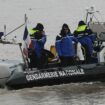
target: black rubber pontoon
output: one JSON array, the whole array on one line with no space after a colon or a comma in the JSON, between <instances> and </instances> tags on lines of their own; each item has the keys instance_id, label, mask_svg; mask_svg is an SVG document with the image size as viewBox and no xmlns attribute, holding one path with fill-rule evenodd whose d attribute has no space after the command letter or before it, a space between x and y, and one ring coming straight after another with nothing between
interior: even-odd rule
<instances>
[{"instance_id":1,"label":"black rubber pontoon","mask_svg":"<svg viewBox=\"0 0 105 105\"><path fill-rule=\"evenodd\" d=\"M14 71L14 72L10 78L8 80L6 84L8 86L14 88L20 88L36 86L53 85L62 84L62 83L66 84L64 83L77 82L81 82L98 81L104 81L105 79L105 65L90 64L87 64L79 66L63 67L59 67L51 68L41 69L39 70L35 68L31 69L33 70L22 71L18 72L20 71Z\"/></svg>"}]
</instances>

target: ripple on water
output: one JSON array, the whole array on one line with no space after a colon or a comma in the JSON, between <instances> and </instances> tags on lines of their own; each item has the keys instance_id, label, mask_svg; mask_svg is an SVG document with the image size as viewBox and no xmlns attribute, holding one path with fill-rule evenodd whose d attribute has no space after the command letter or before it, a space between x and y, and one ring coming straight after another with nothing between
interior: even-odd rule
<instances>
[{"instance_id":1,"label":"ripple on water","mask_svg":"<svg viewBox=\"0 0 105 105\"><path fill-rule=\"evenodd\" d=\"M94 105L104 105L105 101L105 84L103 83L70 83L72 84L67 84L51 86L38 87L28 88L16 90L9 91L5 89L0 89L0 105L33 105Z\"/></svg>"}]
</instances>

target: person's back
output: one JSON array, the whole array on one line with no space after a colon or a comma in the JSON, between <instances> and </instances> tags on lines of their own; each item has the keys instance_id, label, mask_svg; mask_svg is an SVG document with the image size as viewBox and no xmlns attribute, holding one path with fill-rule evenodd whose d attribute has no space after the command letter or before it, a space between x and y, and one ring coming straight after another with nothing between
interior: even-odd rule
<instances>
[{"instance_id":1,"label":"person's back","mask_svg":"<svg viewBox=\"0 0 105 105\"><path fill-rule=\"evenodd\" d=\"M83 36L85 37L78 38L78 40L83 46L87 46L88 48L89 55L90 54L92 54L93 49L93 45L92 41L89 36Z\"/></svg>"},{"instance_id":2,"label":"person's back","mask_svg":"<svg viewBox=\"0 0 105 105\"><path fill-rule=\"evenodd\" d=\"M96 37L95 33L94 35L88 35L90 36L86 35L81 37L78 37L78 40L85 49L85 53L86 61L87 63L91 63L94 62L92 55L93 55L94 49L94 42L96 38Z\"/></svg>"},{"instance_id":3,"label":"person's back","mask_svg":"<svg viewBox=\"0 0 105 105\"><path fill-rule=\"evenodd\" d=\"M92 61L91 58L94 48L94 45L93 45L96 38L96 36L92 31L85 23L84 21L80 21L78 24L78 28L74 31L74 36L78 38L78 40L85 49L86 60L87 62L91 62Z\"/></svg>"}]
</instances>

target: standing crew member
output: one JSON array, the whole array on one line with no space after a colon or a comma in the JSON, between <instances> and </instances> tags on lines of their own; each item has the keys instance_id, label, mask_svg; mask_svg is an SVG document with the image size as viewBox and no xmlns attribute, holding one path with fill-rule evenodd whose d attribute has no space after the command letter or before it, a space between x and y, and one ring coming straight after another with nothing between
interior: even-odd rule
<instances>
[{"instance_id":1,"label":"standing crew member","mask_svg":"<svg viewBox=\"0 0 105 105\"><path fill-rule=\"evenodd\" d=\"M74 57L76 56L75 47L73 45L72 41L75 41L77 43L78 42L75 37L74 37L70 34L69 29L67 24L63 24L63 26L60 33L60 36L57 36L56 39L56 43L55 44L58 55L61 61L61 66L66 66L75 64L74 61Z\"/></svg>"},{"instance_id":2,"label":"standing crew member","mask_svg":"<svg viewBox=\"0 0 105 105\"><path fill-rule=\"evenodd\" d=\"M35 28L32 28L34 29L30 31L32 32L30 36L31 36L32 45L31 43L30 48L31 50L32 48L32 52L29 54L30 60L31 64L30 62L31 66L42 68L44 67L42 66L44 66L46 62L46 58L44 53L43 52L44 46L46 42L46 36L44 30L44 26L40 23L38 23Z\"/></svg>"}]
</instances>

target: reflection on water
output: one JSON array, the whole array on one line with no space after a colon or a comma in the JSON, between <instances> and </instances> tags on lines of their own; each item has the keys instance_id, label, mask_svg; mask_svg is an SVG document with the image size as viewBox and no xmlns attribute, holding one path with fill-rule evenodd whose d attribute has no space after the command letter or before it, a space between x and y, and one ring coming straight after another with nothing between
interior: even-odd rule
<instances>
[{"instance_id":1,"label":"reflection on water","mask_svg":"<svg viewBox=\"0 0 105 105\"><path fill-rule=\"evenodd\" d=\"M81 84L73 83L75 84L70 84L54 86L50 86L38 87L28 88L17 90L15 90L9 91L5 89L1 89L0 92L0 105L104 105L105 101L105 83L79 83Z\"/></svg>"}]
</instances>

